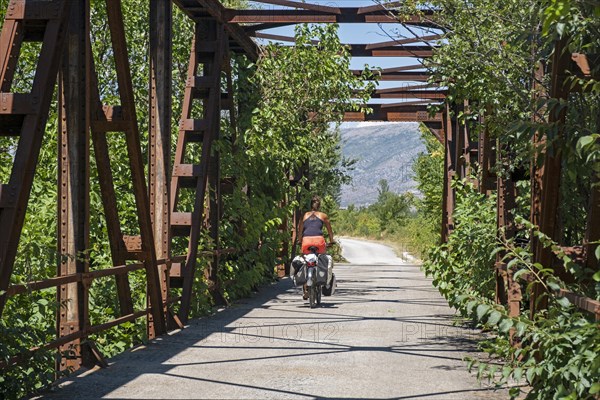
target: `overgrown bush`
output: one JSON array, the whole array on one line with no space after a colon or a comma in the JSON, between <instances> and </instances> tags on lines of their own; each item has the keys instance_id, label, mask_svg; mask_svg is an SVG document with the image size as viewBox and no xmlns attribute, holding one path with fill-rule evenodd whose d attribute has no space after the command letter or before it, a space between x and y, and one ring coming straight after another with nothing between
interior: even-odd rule
<instances>
[{"instance_id":1,"label":"overgrown bush","mask_svg":"<svg viewBox=\"0 0 600 400\"><path fill-rule=\"evenodd\" d=\"M494 196L487 197L479 193L472 183L466 180L453 182L456 193L456 206L453 215L454 230L449 237L448 242L432 248L428 255L428 259L423 265L423 269L428 275L433 277L433 283L453 306L457 305L456 296L461 295L473 295L493 301L494 293L494 250L497 246L496 239L496 208Z\"/></svg>"}]
</instances>

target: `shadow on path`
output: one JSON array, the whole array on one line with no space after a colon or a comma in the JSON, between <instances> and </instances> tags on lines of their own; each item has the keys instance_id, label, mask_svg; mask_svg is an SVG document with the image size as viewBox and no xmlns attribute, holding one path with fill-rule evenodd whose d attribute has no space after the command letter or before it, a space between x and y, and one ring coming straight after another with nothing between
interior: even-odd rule
<instances>
[{"instance_id":1,"label":"shadow on path","mask_svg":"<svg viewBox=\"0 0 600 400\"><path fill-rule=\"evenodd\" d=\"M390 274L400 267L391 265L383 268L379 274L388 276L382 285L378 279L361 278L372 274L368 267L344 266L339 269L340 289L333 297L325 298L322 307L312 310L301 299L300 291L292 287L289 278L263 287L259 293L209 317L191 321L186 329L158 339L147 345L135 348L110 360L110 367L89 372L83 371L62 381L59 389L43 394L47 399L149 398L306 398L491 399L507 398L493 392L493 388L481 388L466 371L464 355L475 351L479 332L454 325L455 317L442 298L431 287L420 283L410 287L414 270L403 274Z\"/></svg>"}]
</instances>

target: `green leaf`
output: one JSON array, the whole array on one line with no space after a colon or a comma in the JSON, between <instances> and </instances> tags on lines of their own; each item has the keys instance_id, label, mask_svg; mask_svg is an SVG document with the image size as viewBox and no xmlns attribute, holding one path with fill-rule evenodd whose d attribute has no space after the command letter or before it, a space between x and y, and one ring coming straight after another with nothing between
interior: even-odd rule
<instances>
[{"instance_id":1,"label":"green leaf","mask_svg":"<svg viewBox=\"0 0 600 400\"><path fill-rule=\"evenodd\" d=\"M593 383L589 391L590 394L596 394L600 393L600 382Z\"/></svg>"},{"instance_id":2,"label":"green leaf","mask_svg":"<svg viewBox=\"0 0 600 400\"><path fill-rule=\"evenodd\" d=\"M500 332L504 333L508 332L513 325L513 321L509 318L505 318L500 322L499 327Z\"/></svg>"},{"instance_id":3,"label":"green leaf","mask_svg":"<svg viewBox=\"0 0 600 400\"><path fill-rule=\"evenodd\" d=\"M595 139L594 135L587 135L589 136L584 136L579 139L576 146L578 150L579 150L591 144L595 141Z\"/></svg>"},{"instance_id":4,"label":"green leaf","mask_svg":"<svg viewBox=\"0 0 600 400\"><path fill-rule=\"evenodd\" d=\"M528 383L532 385L535 374L535 368L530 367L530 368L527 369L526 374L526 378Z\"/></svg>"},{"instance_id":5,"label":"green leaf","mask_svg":"<svg viewBox=\"0 0 600 400\"><path fill-rule=\"evenodd\" d=\"M468 314L472 314L474 308L477 306L478 302L476 300L472 300L467 303L466 308Z\"/></svg>"},{"instance_id":6,"label":"green leaf","mask_svg":"<svg viewBox=\"0 0 600 400\"><path fill-rule=\"evenodd\" d=\"M478 320L482 320L483 318L491 308L489 305L485 304L481 304L477 307L476 312L476 313Z\"/></svg>"},{"instance_id":7,"label":"green leaf","mask_svg":"<svg viewBox=\"0 0 600 400\"><path fill-rule=\"evenodd\" d=\"M494 325L495 325L499 322L502 317L502 315L499 311L495 310L494 311L490 313L489 318L488 316L487 324Z\"/></svg>"},{"instance_id":8,"label":"green leaf","mask_svg":"<svg viewBox=\"0 0 600 400\"><path fill-rule=\"evenodd\" d=\"M509 390L509 394L511 398L512 399L517 397L521 393L521 389L517 387L511 387Z\"/></svg>"},{"instance_id":9,"label":"green leaf","mask_svg":"<svg viewBox=\"0 0 600 400\"><path fill-rule=\"evenodd\" d=\"M517 280L524 274L530 271L524 268L517 271L513 274L513 280Z\"/></svg>"},{"instance_id":10,"label":"green leaf","mask_svg":"<svg viewBox=\"0 0 600 400\"><path fill-rule=\"evenodd\" d=\"M519 367L520 368L515 368L515 370L513 372L513 377L518 383L521 379L523 374L523 369Z\"/></svg>"},{"instance_id":11,"label":"green leaf","mask_svg":"<svg viewBox=\"0 0 600 400\"><path fill-rule=\"evenodd\" d=\"M563 307L569 307L571 304L569 300L565 297L559 297L561 298L557 298L557 303Z\"/></svg>"},{"instance_id":12,"label":"green leaf","mask_svg":"<svg viewBox=\"0 0 600 400\"><path fill-rule=\"evenodd\" d=\"M553 281L548 281L547 284L550 288L551 290L555 291L559 291L561 288L559 284L557 282Z\"/></svg>"},{"instance_id":13,"label":"green leaf","mask_svg":"<svg viewBox=\"0 0 600 400\"><path fill-rule=\"evenodd\" d=\"M527 327L527 325L526 324L522 322L518 322L516 326L516 335L520 337L524 334Z\"/></svg>"}]
</instances>

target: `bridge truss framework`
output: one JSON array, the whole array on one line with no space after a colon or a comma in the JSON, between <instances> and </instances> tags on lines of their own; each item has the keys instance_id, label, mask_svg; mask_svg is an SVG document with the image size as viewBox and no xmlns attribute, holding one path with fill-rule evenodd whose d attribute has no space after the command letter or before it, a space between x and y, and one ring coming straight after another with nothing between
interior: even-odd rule
<instances>
[{"instance_id":1,"label":"bridge truss framework","mask_svg":"<svg viewBox=\"0 0 600 400\"><path fill-rule=\"evenodd\" d=\"M66 304L57 315L57 338L39 348L56 348L72 356L59 358L58 370L104 362L88 335L146 316L149 339L183 326L188 321L201 230L208 229L216 248L202 251L213 259L205 272L214 297L219 291L216 277L220 259L232 250L219 248L218 237L222 195L231 189L233 177L221 177L219 154L211 150L213 142L224 134L236 135L220 131L221 114L226 112L235 128L236 105L230 58L231 52L242 53L252 60L259 58L257 39L294 41L290 38L263 32L271 28L299 23L388 23L437 28L433 13L402 18L390 9L394 4L347 8L282 0L255 0L279 8L240 10L226 8L217 0L150 0L150 88L149 177L145 176L125 32L120 0L106 0L121 104L103 104L91 54L89 0L10 0L0 38L0 135L19 137L10 180L0 185L0 294L0 314L8 297L56 286L59 304ZM445 90L436 87L422 67L421 59L431 57L440 37L440 33L379 43L350 45L352 56L393 57L413 57L418 63L381 70L380 81L412 82L403 86L377 90L372 98L404 100L398 103L373 105L371 114L347 112L345 121L421 121L445 147L442 236L444 242L453 228L452 215L455 199L451 181L469 177L469 168L477 161L482 169L482 179L476 182L482 193L498 190L498 225L514 233L516 228L509 211L515 205L515 181L493 175L495 143L484 131L475 142L467 127L454 118L459 111L468 110L469 104L445 104L445 111L431 115L428 104L445 100ZM90 271L88 259L76 257L62 257L56 277L11 286L10 281L57 76L59 89L58 236L60 255L79 254L89 249L89 202L90 149L93 145L114 268ZM173 166L171 162L171 132L172 8L174 3L196 23L191 51ZM110 167L110 139L118 133L125 136L140 236L126 236L121 232L114 181ZM535 187L532 203L533 221L554 238L553 228L559 206L556 179L560 174L560 155L546 153L543 166L531 170ZM91 325L89 314L89 289L94 280L110 276L116 277L120 317L100 325ZM11 89L23 42L42 43L31 93L13 93ZM585 55L565 55L558 50L551 64L552 98L568 98L568 90L564 89L565 70L578 70L585 76ZM497 301L508 305L512 315L519 312L520 288L503 263L497 262ZM140 269L146 274L148 308L134 311L127 274ZM596 188L588 221L588 243L600 238L600 197ZM193 213L178 210L181 189L192 189L195 193ZM180 256L171 255L171 242L174 237L187 237L188 253ZM565 292L584 309L600 314L600 303ZM536 262L552 265L552 254L538 244L534 249ZM194 164L186 161L191 144L202 144L200 161ZM590 243L582 253L586 263L592 263L593 247ZM171 297L169 288L182 287L182 296ZM191 112L196 104L203 106L201 116ZM171 311L174 303L180 303L178 314ZM27 353L1 366L19 362ZM561 113L554 120L565 119Z\"/></svg>"}]
</instances>

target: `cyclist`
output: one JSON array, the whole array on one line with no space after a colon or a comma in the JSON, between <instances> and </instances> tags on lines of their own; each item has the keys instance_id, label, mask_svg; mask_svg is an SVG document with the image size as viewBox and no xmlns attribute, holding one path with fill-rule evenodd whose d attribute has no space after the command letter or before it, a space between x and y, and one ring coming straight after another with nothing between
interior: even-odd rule
<instances>
[{"instance_id":1,"label":"cyclist","mask_svg":"<svg viewBox=\"0 0 600 400\"><path fill-rule=\"evenodd\" d=\"M311 254L310 247L317 247L317 254L324 254L326 251L326 244L323 232L323 225L325 225L330 239L330 243L334 243L334 236L328 216L324 213L319 211L320 209L321 201L318 196L313 196L311 200L311 211L305 213L299 224L298 229L303 254ZM308 299L308 294L307 285L303 286L304 291L303 300ZM332 265L328 267L331 269Z\"/></svg>"},{"instance_id":2,"label":"cyclist","mask_svg":"<svg viewBox=\"0 0 600 400\"><path fill-rule=\"evenodd\" d=\"M323 232L323 224L326 227L329 237L330 244L334 242L334 237L330 222L327 215L320 211L321 199L317 196L313 196L311 200L311 211L305 213L299 224L298 230L300 237L300 241L302 245L302 254L310 254L309 247L314 246L318 248L317 252L322 255L326 250L326 244Z\"/></svg>"}]
</instances>

